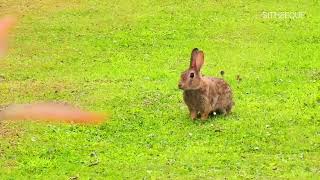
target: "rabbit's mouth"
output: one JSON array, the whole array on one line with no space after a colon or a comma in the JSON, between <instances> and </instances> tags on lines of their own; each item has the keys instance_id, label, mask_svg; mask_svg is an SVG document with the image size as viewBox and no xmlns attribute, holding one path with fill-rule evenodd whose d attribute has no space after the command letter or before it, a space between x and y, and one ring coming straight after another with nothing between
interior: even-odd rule
<instances>
[{"instance_id":1,"label":"rabbit's mouth","mask_svg":"<svg viewBox=\"0 0 320 180\"><path fill-rule=\"evenodd\" d=\"M179 83L178 86L179 89L184 90L184 89L183 85Z\"/></svg>"},{"instance_id":2,"label":"rabbit's mouth","mask_svg":"<svg viewBox=\"0 0 320 180\"><path fill-rule=\"evenodd\" d=\"M178 84L178 88L181 90L185 91L192 90L196 90L200 88L196 87L198 88L192 88L188 86L184 86L183 84Z\"/></svg>"},{"instance_id":3,"label":"rabbit's mouth","mask_svg":"<svg viewBox=\"0 0 320 180\"><path fill-rule=\"evenodd\" d=\"M180 81L178 85L178 88L182 90L184 90L188 89L188 86L186 86L186 83L182 81Z\"/></svg>"}]
</instances>

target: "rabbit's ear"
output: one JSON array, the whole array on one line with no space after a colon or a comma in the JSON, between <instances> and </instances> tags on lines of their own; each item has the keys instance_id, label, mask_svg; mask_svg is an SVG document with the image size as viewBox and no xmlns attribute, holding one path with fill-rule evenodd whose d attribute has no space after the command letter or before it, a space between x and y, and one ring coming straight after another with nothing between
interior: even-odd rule
<instances>
[{"instance_id":1,"label":"rabbit's ear","mask_svg":"<svg viewBox=\"0 0 320 180\"><path fill-rule=\"evenodd\" d=\"M204 55L203 51L198 51L195 58L195 63L196 67L195 65L197 71L199 72L204 62Z\"/></svg>"},{"instance_id":2,"label":"rabbit's ear","mask_svg":"<svg viewBox=\"0 0 320 180\"><path fill-rule=\"evenodd\" d=\"M195 68L196 68L196 62L195 60L196 58L198 50L199 52L198 48L194 48L192 51L190 61L190 69Z\"/></svg>"}]
</instances>

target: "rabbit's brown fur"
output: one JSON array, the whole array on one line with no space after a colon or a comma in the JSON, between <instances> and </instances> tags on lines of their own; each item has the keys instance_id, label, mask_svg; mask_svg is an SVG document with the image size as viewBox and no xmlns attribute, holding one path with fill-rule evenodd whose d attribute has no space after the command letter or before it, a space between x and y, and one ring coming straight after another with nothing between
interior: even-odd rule
<instances>
[{"instance_id":1,"label":"rabbit's brown fur","mask_svg":"<svg viewBox=\"0 0 320 180\"><path fill-rule=\"evenodd\" d=\"M221 114L226 115L231 111L233 104L232 96L232 92L230 87L223 79L210 77L205 77L201 75L200 71L202 66L204 62L204 53L196 48L192 51L189 69L182 73L180 81L178 87L184 91L183 96L184 101L188 107L190 114L191 118L195 119L199 112L203 120L207 119L210 113L216 112Z\"/></svg>"}]
</instances>

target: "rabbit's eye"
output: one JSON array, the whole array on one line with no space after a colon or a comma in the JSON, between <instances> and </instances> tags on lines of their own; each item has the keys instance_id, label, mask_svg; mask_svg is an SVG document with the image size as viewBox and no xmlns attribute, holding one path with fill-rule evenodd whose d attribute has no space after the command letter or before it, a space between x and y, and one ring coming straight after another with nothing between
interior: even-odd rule
<instances>
[{"instance_id":1,"label":"rabbit's eye","mask_svg":"<svg viewBox=\"0 0 320 180\"><path fill-rule=\"evenodd\" d=\"M190 78L193 78L194 77L194 73L190 73Z\"/></svg>"}]
</instances>

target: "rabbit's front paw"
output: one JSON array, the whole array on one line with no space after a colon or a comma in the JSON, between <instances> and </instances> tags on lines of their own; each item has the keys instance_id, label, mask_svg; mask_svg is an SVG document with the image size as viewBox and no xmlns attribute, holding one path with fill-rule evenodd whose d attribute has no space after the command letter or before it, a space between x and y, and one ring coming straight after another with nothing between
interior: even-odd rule
<instances>
[{"instance_id":1,"label":"rabbit's front paw","mask_svg":"<svg viewBox=\"0 0 320 180\"><path fill-rule=\"evenodd\" d=\"M197 112L195 111L191 111L190 114L191 119L194 120L197 118Z\"/></svg>"}]
</instances>

